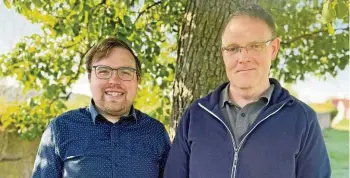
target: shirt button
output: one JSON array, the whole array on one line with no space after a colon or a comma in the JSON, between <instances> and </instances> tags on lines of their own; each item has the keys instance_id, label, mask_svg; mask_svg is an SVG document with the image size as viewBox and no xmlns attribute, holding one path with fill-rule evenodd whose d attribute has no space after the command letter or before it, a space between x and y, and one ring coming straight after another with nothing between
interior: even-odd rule
<instances>
[{"instance_id":1,"label":"shirt button","mask_svg":"<svg viewBox=\"0 0 350 178\"><path fill-rule=\"evenodd\" d=\"M245 113L241 113L241 116L244 117L245 117L246 114Z\"/></svg>"}]
</instances>

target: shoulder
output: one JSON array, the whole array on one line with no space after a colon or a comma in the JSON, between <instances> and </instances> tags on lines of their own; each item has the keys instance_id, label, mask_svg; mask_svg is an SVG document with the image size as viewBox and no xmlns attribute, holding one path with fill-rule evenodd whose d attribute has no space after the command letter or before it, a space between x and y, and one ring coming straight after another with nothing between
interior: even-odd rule
<instances>
[{"instance_id":1,"label":"shoulder","mask_svg":"<svg viewBox=\"0 0 350 178\"><path fill-rule=\"evenodd\" d=\"M313 122L317 121L317 117L316 113L309 105L302 101L294 97L292 98L294 98L294 102L296 110L296 112L298 112L304 116L304 117L307 121L308 122Z\"/></svg>"},{"instance_id":2,"label":"shoulder","mask_svg":"<svg viewBox=\"0 0 350 178\"><path fill-rule=\"evenodd\" d=\"M162 123L158 120L139 110L135 109L136 114L137 118L137 122L138 122L144 126L145 127L155 129L159 131L165 131L165 128L163 123Z\"/></svg>"},{"instance_id":3,"label":"shoulder","mask_svg":"<svg viewBox=\"0 0 350 178\"><path fill-rule=\"evenodd\" d=\"M68 111L64 113L63 113L52 120L51 121L50 123L51 127L56 128L60 127L67 124L75 123L80 122L89 121L93 122L92 121L91 119L90 121L91 115L87 108L78 108L80 109L76 109Z\"/></svg>"}]
</instances>

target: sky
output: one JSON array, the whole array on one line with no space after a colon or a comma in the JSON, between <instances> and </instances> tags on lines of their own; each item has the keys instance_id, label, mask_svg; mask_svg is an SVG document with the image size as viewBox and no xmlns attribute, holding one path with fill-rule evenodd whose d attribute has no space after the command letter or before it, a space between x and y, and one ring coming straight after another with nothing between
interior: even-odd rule
<instances>
[{"instance_id":1,"label":"sky","mask_svg":"<svg viewBox=\"0 0 350 178\"><path fill-rule=\"evenodd\" d=\"M296 84L292 85L292 89L297 92L297 97L302 100L306 102L312 102L321 103L332 97L343 98L350 98L350 77L349 66L347 66L345 70L340 72L335 78L328 76L326 80L322 80L315 77L309 76L303 81L297 81ZM20 39L25 36L29 36L34 33L41 34L41 29L39 24L33 24L22 16L14 11L13 9L7 9L3 3L4 2L0 0L0 55L10 52L11 50ZM91 94L87 78L87 75L82 75L78 81L73 85L72 90L75 93L85 94L86 95L91 96ZM5 84L10 85L15 85L15 80L8 78L5 80Z\"/></svg>"}]
</instances>

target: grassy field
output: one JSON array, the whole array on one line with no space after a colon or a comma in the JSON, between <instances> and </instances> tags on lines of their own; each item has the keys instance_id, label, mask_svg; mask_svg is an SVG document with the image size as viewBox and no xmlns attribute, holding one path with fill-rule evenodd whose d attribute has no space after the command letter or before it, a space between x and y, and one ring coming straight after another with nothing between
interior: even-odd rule
<instances>
[{"instance_id":1,"label":"grassy field","mask_svg":"<svg viewBox=\"0 0 350 178\"><path fill-rule=\"evenodd\" d=\"M324 136L327 148L330 158L332 170L332 178L349 178L349 124L348 126L349 122L348 120L343 120L343 121L334 127L335 128L325 130L324 132ZM340 130L337 129L342 129Z\"/></svg>"}]
</instances>

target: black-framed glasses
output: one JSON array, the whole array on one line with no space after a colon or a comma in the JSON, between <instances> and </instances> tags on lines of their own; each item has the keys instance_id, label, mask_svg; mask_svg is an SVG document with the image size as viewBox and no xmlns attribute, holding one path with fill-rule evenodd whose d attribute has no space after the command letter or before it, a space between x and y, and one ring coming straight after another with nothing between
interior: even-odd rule
<instances>
[{"instance_id":1,"label":"black-framed glasses","mask_svg":"<svg viewBox=\"0 0 350 178\"><path fill-rule=\"evenodd\" d=\"M136 69L131 67L120 67L115 69L108 66L100 65L96 66L92 66L92 69L95 70L95 74L97 78L102 79L108 79L112 77L113 73L113 71L116 71L117 75L121 80L125 81L129 81L133 79L136 72Z\"/></svg>"},{"instance_id":2,"label":"black-framed glasses","mask_svg":"<svg viewBox=\"0 0 350 178\"><path fill-rule=\"evenodd\" d=\"M241 52L243 47L244 48L245 48L248 54L256 55L261 53L260 52L266 47L271 44L271 42L275 39L271 39L263 42L258 42L252 43L246 46L233 45L229 45L225 47L222 47L222 50L232 54L237 54Z\"/></svg>"}]
</instances>

